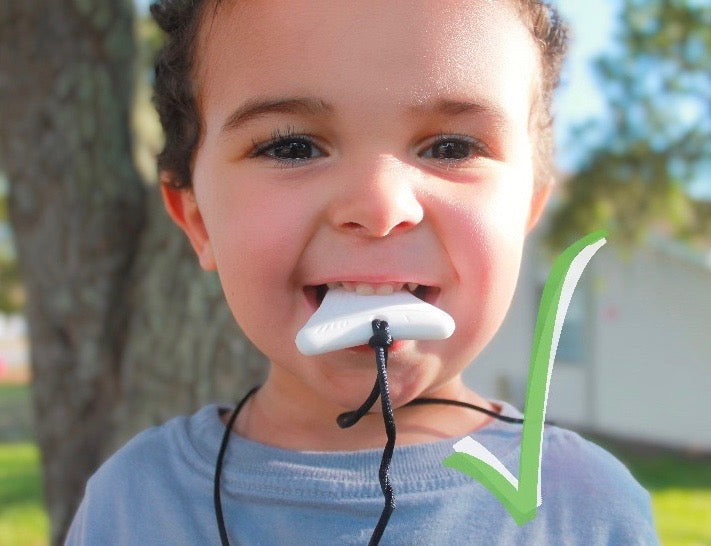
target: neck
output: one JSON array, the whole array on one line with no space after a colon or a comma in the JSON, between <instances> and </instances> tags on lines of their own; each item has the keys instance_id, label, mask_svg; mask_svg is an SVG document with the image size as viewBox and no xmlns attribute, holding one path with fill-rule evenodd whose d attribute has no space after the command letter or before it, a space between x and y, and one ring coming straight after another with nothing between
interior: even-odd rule
<instances>
[{"instance_id":1,"label":"neck","mask_svg":"<svg viewBox=\"0 0 711 546\"><path fill-rule=\"evenodd\" d=\"M345 408L303 391L295 392L291 384L284 385L270 376L266 383L244 405L234 425L234 431L241 436L257 442L285 449L311 451L351 451L373 448L381 448L387 440L379 400L373 407L372 411L350 428L341 429L335 421L339 414L352 408ZM404 400L394 405L394 413L397 430L397 445L411 445L467 435L489 423L492 417L466 408L444 405L404 406L410 400ZM457 378L444 386L421 393L418 397L440 398L468 402L496 412L495 407L468 388Z\"/></svg>"}]
</instances>

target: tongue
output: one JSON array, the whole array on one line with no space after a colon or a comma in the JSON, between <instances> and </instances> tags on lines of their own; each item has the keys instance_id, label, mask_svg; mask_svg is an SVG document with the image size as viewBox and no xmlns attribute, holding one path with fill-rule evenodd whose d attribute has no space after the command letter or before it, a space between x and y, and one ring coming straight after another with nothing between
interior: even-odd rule
<instances>
[{"instance_id":1,"label":"tongue","mask_svg":"<svg viewBox=\"0 0 711 546\"><path fill-rule=\"evenodd\" d=\"M439 340L448 338L454 332L455 326L452 317L445 312L417 298L406 291L399 291L389 295L361 295L339 288L328 290L318 309L298 333L295 340L298 349L303 355L310 356L366 344L373 334L371 323L374 319L387 320L393 340Z\"/></svg>"}]
</instances>

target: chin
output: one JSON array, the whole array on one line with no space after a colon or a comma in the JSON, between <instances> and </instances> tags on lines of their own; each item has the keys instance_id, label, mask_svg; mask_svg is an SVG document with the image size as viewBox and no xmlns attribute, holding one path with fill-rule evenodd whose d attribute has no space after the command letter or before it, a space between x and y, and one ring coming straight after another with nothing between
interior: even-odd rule
<instances>
[{"instance_id":1,"label":"chin","mask_svg":"<svg viewBox=\"0 0 711 546\"><path fill-rule=\"evenodd\" d=\"M329 400L335 405L346 410L353 410L360 406L370 394L377 379L377 373L375 363L375 358L371 350L367 363L360 363L356 369L350 366L333 374L331 369L324 372L325 381L317 379L318 389L323 393L323 397ZM427 383L425 377L411 369L394 365L388 365L388 388L393 406L398 407L408 402L419 395L424 389ZM380 401L373 406L373 410L380 410ZM327 391L323 389L324 385L328 385Z\"/></svg>"}]
</instances>

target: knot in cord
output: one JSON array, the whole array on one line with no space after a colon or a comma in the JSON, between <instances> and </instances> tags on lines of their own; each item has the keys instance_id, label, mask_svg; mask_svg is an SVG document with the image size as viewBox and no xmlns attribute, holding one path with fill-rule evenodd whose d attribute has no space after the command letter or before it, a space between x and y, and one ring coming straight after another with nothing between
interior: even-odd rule
<instances>
[{"instance_id":1,"label":"knot in cord","mask_svg":"<svg viewBox=\"0 0 711 546\"><path fill-rule=\"evenodd\" d=\"M393 342L388 323L385 320L375 319L372 322L373 336L370 338L368 343L371 348L385 348L391 346Z\"/></svg>"}]
</instances>

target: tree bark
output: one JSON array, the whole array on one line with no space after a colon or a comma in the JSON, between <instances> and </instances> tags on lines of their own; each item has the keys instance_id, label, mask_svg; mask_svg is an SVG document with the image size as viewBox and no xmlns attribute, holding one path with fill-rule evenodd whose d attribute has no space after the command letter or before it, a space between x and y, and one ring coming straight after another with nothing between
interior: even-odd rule
<instances>
[{"instance_id":1,"label":"tree bark","mask_svg":"<svg viewBox=\"0 0 711 546\"><path fill-rule=\"evenodd\" d=\"M9 181L10 216L27 296L26 311L30 332L36 435L41 450L46 500L51 522L51 544L60 544L83 491L86 479L117 445L141 428L191 410L210 399L230 401L264 376L264 360L240 334L222 298L217 279L200 271L187 244L162 212L156 188L144 185L132 162L129 120L133 86L135 48L132 7L130 0L0 0L0 161Z\"/></svg>"},{"instance_id":2,"label":"tree bark","mask_svg":"<svg viewBox=\"0 0 711 546\"><path fill-rule=\"evenodd\" d=\"M165 213L157 191L153 187L148 195L148 220L134 266L131 284L135 287L131 294L129 324L121 364L121 395L114 416L114 436L106 454L119 446L137 431L181 413L191 411L208 402L232 404L252 387L265 379L266 361L240 331L226 303L216 274L203 272L186 238L176 228Z\"/></svg>"}]
</instances>

